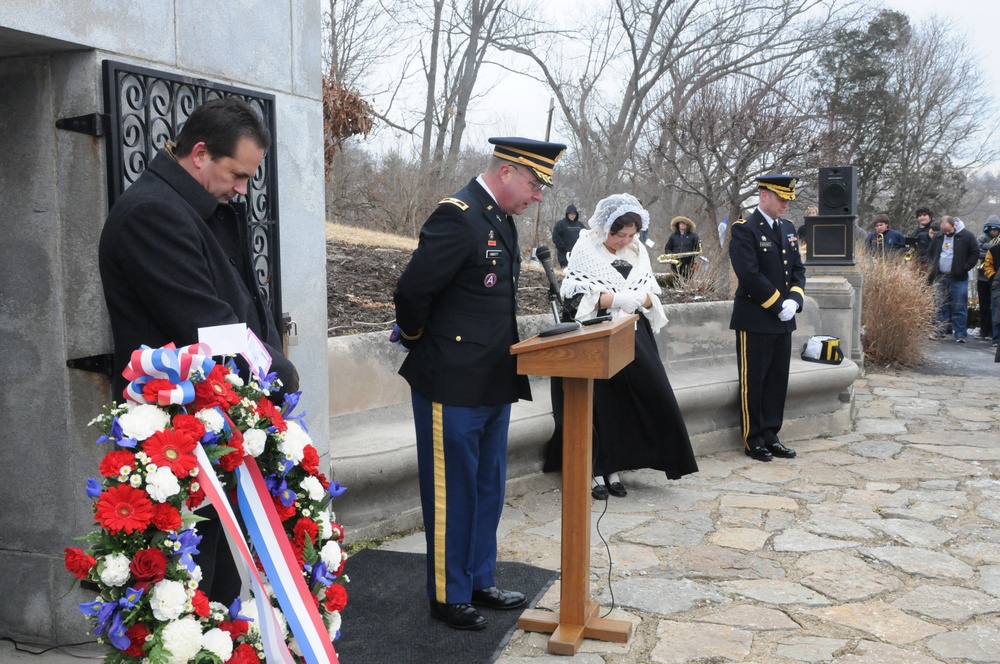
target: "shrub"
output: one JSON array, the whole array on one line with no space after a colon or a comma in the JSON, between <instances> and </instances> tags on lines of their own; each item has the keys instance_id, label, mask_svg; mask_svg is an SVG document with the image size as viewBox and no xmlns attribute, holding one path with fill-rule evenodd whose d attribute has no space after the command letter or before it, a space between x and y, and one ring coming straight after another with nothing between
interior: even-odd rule
<instances>
[{"instance_id":1,"label":"shrub","mask_svg":"<svg viewBox=\"0 0 1000 664\"><path fill-rule=\"evenodd\" d=\"M904 367L917 367L923 364L929 336L933 329L936 309L932 287L927 283L926 275L912 262L904 262L901 256L878 258L863 250L857 255L857 263L863 274L862 301L862 328L861 339L867 361L885 365L897 364Z\"/></svg>"}]
</instances>

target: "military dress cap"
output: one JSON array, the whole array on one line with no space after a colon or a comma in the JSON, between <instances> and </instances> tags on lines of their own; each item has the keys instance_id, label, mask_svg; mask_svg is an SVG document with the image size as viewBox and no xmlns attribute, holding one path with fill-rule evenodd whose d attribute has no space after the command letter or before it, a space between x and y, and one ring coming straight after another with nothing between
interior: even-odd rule
<instances>
[{"instance_id":1,"label":"military dress cap","mask_svg":"<svg viewBox=\"0 0 1000 664\"><path fill-rule=\"evenodd\" d=\"M492 137L487 140L494 146L493 156L528 167L542 183L549 186L553 184L552 178L554 166L566 150L566 145L558 143L547 142L518 137Z\"/></svg>"},{"instance_id":2,"label":"military dress cap","mask_svg":"<svg viewBox=\"0 0 1000 664\"><path fill-rule=\"evenodd\" d=\"M783 199L791 201L795 199L795 187L797 183L798 179L787 175L775 174L768 174L757 178L756 181L758 187L770 190Z\"/></svg>"}]
</instances>

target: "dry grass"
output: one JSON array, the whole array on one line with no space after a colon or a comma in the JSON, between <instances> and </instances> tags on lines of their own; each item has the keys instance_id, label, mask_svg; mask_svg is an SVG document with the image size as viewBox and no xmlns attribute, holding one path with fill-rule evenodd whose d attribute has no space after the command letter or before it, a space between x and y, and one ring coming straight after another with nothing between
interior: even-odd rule
<instances>
[{"instance_id":1,"label":"dry grass","mask_svg":"<svg viewBox=\"0 0 1000 664\"><path fill-rule=\"evenodd\" d=\"M413 251L417 246L417 239L345 225L326 222L326 238L355 245L382 247L408 251Z\"/></svg>"},{"instance_id":2,"label":"dry grass","mask_svg":"<svg viewBox=\"0 0 1000 664\"><path fill-rule=\"evenodd\" d=\"M856 259L864 278L862 290L862 343L867 361L883 365L896 365L913 368L923 364L929 336L933 328L936 307L932 287L927 283L926 276L911 263L904 262L899 256L878 260L862 249Z\"/></svg>"}]
</instances>

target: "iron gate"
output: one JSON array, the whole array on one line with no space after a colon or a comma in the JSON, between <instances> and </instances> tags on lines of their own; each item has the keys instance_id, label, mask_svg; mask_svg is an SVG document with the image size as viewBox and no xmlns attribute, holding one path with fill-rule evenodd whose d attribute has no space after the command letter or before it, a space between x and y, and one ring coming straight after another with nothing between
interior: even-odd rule
<instances>
[{"instance_id":1,"label":"iron gate","mask_svg":"<svg viewBox=\"0 0 1000 664\"><path fill-rule=\"evenodd\" d=\"M170 140L174 139L190 114L197 106L212 99L234 96L246 102L262 117L272 136L272 147L265 155L255 175L249 183L246 198L252 259L257 286L281 331L282 321L279 254L278 187L276 156L275 99L273 95L135 66L106 59L103 64L105 111L108 118L106 149L107 154L109 209L117 199L139 176L158 151Z\"/></svg>"}]
</instances>

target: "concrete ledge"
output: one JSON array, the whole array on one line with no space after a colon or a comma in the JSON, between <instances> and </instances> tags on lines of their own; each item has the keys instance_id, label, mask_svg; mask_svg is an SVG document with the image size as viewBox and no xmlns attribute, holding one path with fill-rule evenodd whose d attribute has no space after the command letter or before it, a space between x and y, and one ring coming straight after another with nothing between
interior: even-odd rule
<instances>
[{"instance_id":1,"label":"concrete ledge","mask_svg":"<svg viewBox=\"0 0 1000 664\"><path fill-rule=\"evenodd\" d=\"M349 489L337 503L337 517L357 538L383 535L421 525L414 436L407 383L395 373L404 356L387 342L387 333L383 332L328 339L330 387L330 452L334 477ZM698 457L740 447L735 333L728 329L731 302L711 302L667 306L670 322L656 339ZM820 310L808 297L794 337L783 438L789 441L848 432L851 428L853 395L851 388L859 369L850 359L837 366L806 362L797 357L807 337L819 333ZM547 378L532 380L533 401L513 404L509 437L508 492L515 496L521 488L531 486L539 479L545 446L554 429ZM527 338L551 323L547 315L520 318L521 338Z\"/></svg>"}]
</instances>

